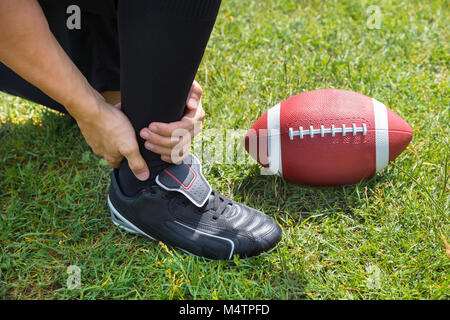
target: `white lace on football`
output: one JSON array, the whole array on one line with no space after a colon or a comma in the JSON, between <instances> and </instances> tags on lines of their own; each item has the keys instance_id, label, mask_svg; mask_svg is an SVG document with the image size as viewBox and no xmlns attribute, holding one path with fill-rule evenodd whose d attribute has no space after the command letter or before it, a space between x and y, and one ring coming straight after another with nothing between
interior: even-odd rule
<instances>
[{"instance_id":1,"label":"white lace on football","mask_svg":"<svg viewBox=\"0 0 450 320\"><path fill-rule=\"evenodd\" d=\"M351 133L354 137L358 133L362 133L364 137L367 133L367 126L363 123L361 127L357 127L356 124L352 124L348 129L344 123L341 127L335 127L335 125L331 125L331 128L325 128L322 124L319 129L315 129L310 125L309 130L305 130L301 125L298 131L296 131L292 128L289 128L289 134L290 140L293 140L295 136L299 136L302 140L306 135L313 139L315 135L319 135L324 138L325 134L331 134L332 138L338 133L343 135L341 136L346 136L347 133Z\"/></svg>"}]
</instances>

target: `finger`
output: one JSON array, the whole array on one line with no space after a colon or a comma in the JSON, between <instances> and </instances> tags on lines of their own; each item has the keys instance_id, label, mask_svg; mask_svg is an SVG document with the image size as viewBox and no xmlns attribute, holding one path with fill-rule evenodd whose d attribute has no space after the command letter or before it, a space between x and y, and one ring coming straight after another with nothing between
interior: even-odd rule
<instances>
[{"instance_id":1,"label":"finger","mask_svg":"<svg viewBox=\"0 0 450 320\"><path fill-rule=\"evenodd\" d=\"M123 159L123 157L121 154L120 157L116 157L115 159L111 161L111 163L113 167L114 168L118 168L120 165Z\"/></svg>"},{"instance_id":2,"label":"finger","mask_svg":"<svg viewBox=\"0 0 450 320\"><path fill-rule=\"evenodd\" d=\"M202 130L202 125L200 121L197 126L196 124L190 131L186 131L183 136L176 136L166 137L153 133L146 129L141 130L140 136L147 141L147 145L144 146L151 145L158 145L162 147L170 148L174 148L176 145L181 143L182 145L186 144L188 140L193 140Z\"/></svg>"},{"instance_id":3,"label":"finger","mask_svg":"<svg viewBox=\"0 0 450 320\"><path fill-rule=\"evenodd\" d=\"M206 115L206 114L203 108L200 105L200 109L199 107L197 114L197 118L199 121L203 121Z\"/></svg>"},{"instance_id":4,"label":"finger","mask_svg":"<svg viewBox=\"0 0 450 320\"><path fill-rule=\"evenodd\" d=\"M181 120L169 123L157 122L150 123L149 130L162 136L170 137L176 129L180 129L189 131L193 129L201 131L201 123L205 116L205 113L202 107L195 110L188 110ZM146 129L145 127L141 133L145 133ZM140 136L145 139L145 134Z\"/></svg>"},{"instance_id":5,"label":"finger","mask_svg":"<svg viewBox=\"0 0 450 320\"><path fill-rule=\"evenodd\" d=\"M177 160L180 161L184 159L189 155L190 151L190 147L188 147L185 149L183 148L181 153L178 155ZM170 156L166 155L161 155L161 160L162 160L168 163L174 163L173 158L172 160L173 155Z\"/></svg>"},{"instance_id":6,"label":"finger","mask_svg":"<svg viewBox=\"0 0 450 320\"><path fill-rule=\"evenodd\" d=\"M123 157L119 154L116 156L112 156L108 154L104 155L103 154L103 159L107 162L108 166L112 168L117 168L120 164L122 158L123 160Z\"/></svg>"},{"instance_id":7,"label":"finger","mask_svg":"<svg viewBox=\"0 0 450 320\"><path fill-rule=\"evenodd\" d=\"M192 119L198 121L202 121L205 117L205 112L201 105L200 103L200 105L197 109L193 110L188 110L184 115L182 119L182 120L186 118L187 119Z\"/></svg>"},{"instance_id":8,"label":"finger","mask_svg":"<svg viewBox=\"0 0 450 320\"><path fill-rule=\"evenodd\" d=\"M168 163L173 163L170 156L165 155L161 155L161 160Z\"/></svg>"},{"instance_id":9,"label":"finger","mask_svg":"<svg viewBox=\"0 0 450 320\"><path fill-rule=\"evenodd\" d=\"M156 145L147 142L146 141L144 145L145 147L145 148L155 153L162 155L170 155L171 153L172 148L169 148Z\"/></svg>"},{"instance_id":10,"label":"finger","mask_svg":"<svg viewBox=\"0 0 450 320\"><path fill-rule=\"evenodd\" d=\"M202 88L198 82L194 79L193 83L192 84L191 88L193 88L193 90L199 91L201 95L202 93Z\"/></svg>"},{"instance_id":11,"label":"finger","mask_svg":"<svg viewBox=\"0 0 450 320\"><path fill-rule=\"evenodd\" d=\"M196 126L198 121L195 119L184 116L182 120L169 123L155 122L151 123L149 127L150 131L157 134L161 136L170 137L172 136L174 131L178 129L189 131L190 131Z\"/></svg>"},{"instance_id":12,"label":"finger","mask_svg":"<svg viewBox=\"0 0 450 320\"><path fill-rule=\"evenodd\" d=\"M114 168L118 168L120 165L120 161L113 161L109 160L109 162L107 159L107 163L109 167Z\"/></svg>"},{"instance_id":13,"label":"finger","mask_svg":"<svg viewBox=\"0 0 450 320\"><path fill-rule=\"evenodd\" d=\"M169 156L172 154L174 149L179 149L190 148L191 143L189 140L185 142L180 142L180 144L173 148L161 147L163 146L156 145L146 142L144 143L145 148L151 151L160 155L164 155Z\"/></svg>"},{"instance_id":14,"label":"finger","mask_svg":"<svg viewBox=\"0 0 450 320\"><path fill-rule=\"evenodd\" d=\"M190 134L193 140L199 133L200 133L202 129L201 124L200 127L195 128L194 130L190 131Z\"/></svg>"},{"instance_id":15,"label":"finger","mask_svg":"<svg viewBox=\"0 0 450 320\"><path fill-rule=\"evenodd\" d=\"M181 147L183 148L174 149L173 148L172 153L170 156L170 161L173 163L179 163L189 155L190 151L190 144L188 145Z\"/></svg>"},{"instance_id":16,"label":"finger","mask_svg":"<svg viewBox=\"0 0 450 320\"><path fill-rule=\"evenodd\" d=\"M201 105L201 101L202 89L198 82L194 80L188 95L186 104L187 108L192 110L197 108Z\"/></svg>"},{"instance_id":17,"label":"finger","mask_svg":"<svg viewBox=\"0 0 450 320\"><path fill-rule=\"evenodd\" d=\"M114 168L114 165L109 161L107 161L107 165L111 168Z\"/></svg>"},{"instance_id":18,"label":"finger","mask_svg":"<svg viewBox=\"0 0 450 320\"><path fill-rule=\"evenodd\" d=\"M173 148L178 145L184 145L190 141L187 140L191 140L200 133L202 128L201 127L194 128L183 136L164 137L150 132L145 134L147 145L157 145L163 147L169 148Z\"/></svg>"},{"instance_id":19,"label":"finger","mask_svg":"<svg viewBox=\"0 0 450 320\"><path fill-rule=\"evenodd\" d=\"M148 130L147 130L140 136L144 136L146 137L146 141L150 143L151 144L158 145L163 147L172 148L176 145L182 141L182 137L177 136L173 136L169 137L161 136Z\"/></svg>"},{"instance_id":20,"label":"finger","mask_svg":"<svg viewBox=\"0 0 450 320\"><path fill-rule=\"evenodd\" d=\"M178 162L178 163L186 158L189 154L189 152L185 152L187 153L183 153L183 155L178 157L177 158L178 161L176 162L173 161L171 156L163 155L161 156L161 160L165 162L173 164Z\"/></svg>"},{"instance_id":21,"label":"finger","mask_svg":"<svg viewBox=\"0 0 450 320\"><path fill-rule=\"evenodd\" d=\"M137 141L136 143L122 147L120 151L123 155L123 156L127 158L128 164L131 170L134 174L139 180L144 181L148 179L150 175L150 172L147 165L145 161L141 155L138 148Z\"/></svg>"}]
</instances>

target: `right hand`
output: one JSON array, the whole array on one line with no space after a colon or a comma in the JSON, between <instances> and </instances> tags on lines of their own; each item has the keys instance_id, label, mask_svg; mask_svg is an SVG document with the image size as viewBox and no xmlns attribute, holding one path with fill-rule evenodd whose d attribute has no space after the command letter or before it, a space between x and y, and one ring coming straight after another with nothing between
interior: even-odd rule
<instances>
[{"instance_id":1,"label":"right hand","mask_svg":"<svg viewBox=\"0 0 450 320\"><path fill-rule=\"evenodd\" d=\"M184 116L178 121L168 123L156 122L150 123L148 127L141 129L140 136L147 141L144 145L146 149L161 155L162 160L169 163L176 163L187 157L189 153L192 140L202 129L202 122L205 117L205 111L203 110L201 101L202 89L198 82L194 80L188 95L186 103L186 108Z\"/></svg>"},{"instance_id":2,"label":"right hand","mask_svg":"<svg viewBox=\"0 0 450 320\"><path fill-rule=\"evenodd\" d=\"M150 172L148 167L140 152L134 129L127 117L120 109L120 104L114 106L101 99L98 99L95 117L93 115L76 118L79 127L86 141L92 149L94 153L104 158L110 167L117 168L120 164L124 157L128 160L128 163L131 170L139 180L144 181L149 178Z\"/></svg>"}]
</instances>

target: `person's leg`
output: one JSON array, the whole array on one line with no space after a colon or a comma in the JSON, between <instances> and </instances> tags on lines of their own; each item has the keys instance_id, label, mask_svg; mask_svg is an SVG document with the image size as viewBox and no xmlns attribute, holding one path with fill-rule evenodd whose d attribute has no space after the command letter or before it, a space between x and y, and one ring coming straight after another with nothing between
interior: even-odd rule
<instances>
[{"instance_id":1,"label":"person's leg","mask_svg":"<svg viewBox=\"0 0 450 320\"><path fill-rule=\"evenodd\" d=\"M117 8L121 66L120 71L120 77L122 100L122 110L127 116L135 129L141 152L151 171L151 175L148 181L142 183L134 176L125 160L119 168L119 181L124 192L128 195L136 194L142 188L153 183L156 175L168 165L160 159L160 155L154 153L144 148L144 140L139 137L139 131L153 122L170 122L177 121L183 116L187 95L194 79L212 30L220 5L221 0L169 0L131 1L119 0Z\"/></svg>"}]
</instances>

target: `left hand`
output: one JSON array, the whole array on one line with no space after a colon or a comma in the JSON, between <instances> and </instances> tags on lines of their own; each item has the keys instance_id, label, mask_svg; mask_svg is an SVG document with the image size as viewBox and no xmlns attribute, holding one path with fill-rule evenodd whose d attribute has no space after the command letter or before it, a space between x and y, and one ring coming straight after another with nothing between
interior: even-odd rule
<instances>
[{"instance_id":1,"label":"left hand","mask_svg":"<svg viewBox=\"0 0 450 320\"><path fill-rule=\"evenodd\" d=\"M153 122L147 127L143 128L140 132L140 136L147 141L145 143L145 148L151 151L161 155L161 159L166 162L171 163L178 162L186 157L189 153L190 147L192 140L201 130L201 122L205 117L205 113L202 107L201 101L202 89L198 82L194 80L188 95L186 103L186 111L181 120L169 123ZM180 136L180 132L184 132Z\"/></svg>"}]
</instances>

